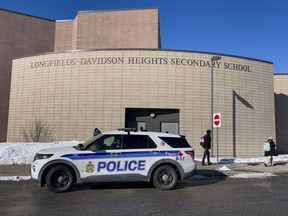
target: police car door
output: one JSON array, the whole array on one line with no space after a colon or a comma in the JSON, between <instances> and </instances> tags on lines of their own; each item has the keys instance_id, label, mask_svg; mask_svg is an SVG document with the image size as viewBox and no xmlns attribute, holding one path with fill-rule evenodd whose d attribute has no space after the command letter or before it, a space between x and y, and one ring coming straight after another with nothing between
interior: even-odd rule
<instances>
[{"instance_id":1,"label":"police car door","mask_svg":"<svg viewBox=\"0 0 288 216\"><path fill-rule=\"evenodd\" d=\"M116 179L118 174L122 174L123 172L121 153L122 143L122 135L105 135L95 141L87 147L83 163L84 167L83 172L83 176L94 181L111 180L115 177Z\"/></svg>"},{"instance_id":2,"label":"police car door","mask_svg":"<svg viewBox=\"0 0 288 216\"><path fill-rule=\"evenodd\" d=\"M147 176L149 169L153 163L157 160L154 156L155 156L155 149L157 146L149 136L145 135L136 135L128 134L123 136L123 149L121 154L123 159L123 164L125 168L125 173L130 174L131 178L134 177L135 179L140 178Z\"/></svg>"}]
</instances>

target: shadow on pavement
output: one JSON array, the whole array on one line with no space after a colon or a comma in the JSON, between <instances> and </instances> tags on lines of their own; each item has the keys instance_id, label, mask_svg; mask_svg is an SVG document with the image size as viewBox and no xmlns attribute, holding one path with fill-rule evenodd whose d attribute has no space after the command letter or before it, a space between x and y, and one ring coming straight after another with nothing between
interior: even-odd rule
<instances>
[{"instance_id":1,"label":"shadow on pavement","mask_svg":"<svg viewBox=\"0 0 288 216\"><path fill-rule=\"evenodd\" d=\"M97 190L106 189L104 190L111 189L138 189L149 188L153 188L155 187L151 184L146 182L110 182L108 183L91 183L74 185L70 191L68 192L73 192L87 190Z\"/></svg>"},{"instance_id":2,"label":"shadow on pavement","mask_svg":"<svg viewBox=\"0 0 288 216\"><path fill-rule=\"evenodd\" d=\"M188 187L192 187L203 186L213 184L215 184L221 181L225 181L227 176L223 173L219 171L210 169L198 169L195 174L195 175L187 179L183 180L179 180L176 186L173 190L182 189ZM149 188L158 190L160 189L155 188L152 183L142 182L118 182L114 183L112 182L110 183L94 183L75 185L72 188L69 192L73 192L86 190L117 189L149 189Z\"/></svg>"},{"instance_id":3,"label":"shadow on pavement","mask_svg":"<svg viewBox=\"0 0 288 216\"><path fill-rule=\"evenodd\" d=\"M279 166L284 166L288 163L286 162L275 162L275 166L281 165Z\"/></svg>"},{"instance_id":4,"label":"shadow on pavement","mask_svg":"<svg viewBox=\"0 0 288 216\"><path fill-rule=\"evenodd\" d=\"M179 189L187 187L191 187L204 186L212 184L215 184L226 180L227 176L222 172L215 170L209 169L205 168L207 169L197 169L197 170L194 176L188 179L180 181L179 182L177 185L177 189Z\"/></svg>"},{"instance_id":5,"label":"shadow on pavement","mask_svg":"<svg viewBox=\"0 0 288 216\"><path fill-rule=\"evenodd\" d=\"M222 164L230 164L235 162L235 158L222 158L224 159L220 159L219 163Z\"/></svg>"},{"instance_id":6,"label":"shadow on pavement","mask_svg":"<svg viewBox=\"0 0 288 216\"><path fill-rule=\"evenodd\" d=\"M201 175L199 176L210 177L222 177L226 178L227 176L227 175L220 171L213 169L215 170L209 169L198 169L195 174L194 178L197 178L197 176Z\"/></svg>"},{"instance_id":7,"label":"shadow on pavement","mask_svg":"<svg viewBox=\"0 0 288 216\"><path fill-rule=\"evenodd\" d=\"M252 166L257 166L261 164L259 163L247 163L247 165Z\"/></svg>"}]
</instances>

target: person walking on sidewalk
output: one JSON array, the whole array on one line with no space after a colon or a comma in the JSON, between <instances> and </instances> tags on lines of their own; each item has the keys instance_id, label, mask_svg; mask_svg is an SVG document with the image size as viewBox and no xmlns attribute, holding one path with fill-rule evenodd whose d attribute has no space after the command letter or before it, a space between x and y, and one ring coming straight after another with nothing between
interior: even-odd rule
<instances>
[{"instance_id":1,"label":"person walking on sidewalk","mask_svg":"<svg viewBox=\"0 0 288 216\"><path fill-rule=\"evenodd\" d=\"M277 151L275 142L273 141L273 137L269 137L267 141L270 145L270 150L268 151L264 151L264 156L265 154L266 159L264 163L264 164L267 168L268 165L275 166L274 162L273 161L273 156L278 156L278 152Z\"/></svg>"},{"instance_id":2,"label":"person walking on sidewalk","mask_svg":"<svg viewBox=\"0 0 288 216\"><path fill-rule=\"evenodd\" d=\"M203 166L207 165L205 163L206 156L207 158L208 165L209 165L213 164L210 161L210 151L209 151L211 147L211 130L207 130L206 133L207 134L203 136L204 141L204 145L202 145L204 149L204 151L202 160L202 164Z\"/></svg>"}]
</instances>

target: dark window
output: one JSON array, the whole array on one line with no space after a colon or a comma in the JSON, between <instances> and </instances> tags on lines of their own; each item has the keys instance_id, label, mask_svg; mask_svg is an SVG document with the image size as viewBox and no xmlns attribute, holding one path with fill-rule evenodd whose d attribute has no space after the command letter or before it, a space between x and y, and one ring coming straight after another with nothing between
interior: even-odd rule
<instances>
[{"instance_id":1,"label":"dark window","mask_svg":"<svg viewBox=\"0 0 288 216\"><path fill-rule=\"evenodd\" d=\"M99 139L96 140L85 149L93 151L102 150L119 149L121 149L122 137L121 135L107 135L103 136Z\"/></svg>"},{"instance_id":2,"label":"dark window","mask_svg":"<svg viewBox=\"0 0 288 216\"><path fill-rule=\"evenodd\" d=\"M144 149L151 148L156 148L156 144L153 141L149 136L141 135L125 135L123 138L123 148L126 149L137 149L146 148Z\"/></svg>"},{"instance_id":3,"label":"dark window","mask_svg":"<svg viewBox=\"0 0 288 216\"><path fill-rule=\"evenodd\" d=\"M184 137L158 137L161 139L166 143L173 148L184 148L191 147L187 141Z\"/></svg>"},{"instance_id":4,"label":"dark window","mask_svg":"<svg viewBox=\"0 0 288 216\"><path fill-rule=\"evenodd\" d=\"M156 148L157 146L153 140L148 136L149 148Z\"/></svg>"}]
</instances>

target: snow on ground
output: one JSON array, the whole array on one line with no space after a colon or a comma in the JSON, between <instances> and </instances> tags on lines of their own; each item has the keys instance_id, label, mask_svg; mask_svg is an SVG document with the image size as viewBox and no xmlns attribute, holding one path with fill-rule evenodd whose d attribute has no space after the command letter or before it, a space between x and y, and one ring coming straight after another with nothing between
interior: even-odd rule
<instances>
[{"instance_id":1,"label":"snow on ground","mask_svg":"<svg viewBox=\"0 0 288 216\"><path fill-rule=\"evenodd\" d=\"M24 164L26 165L31 164L36 153L37 152L42 149L59 147L72 146L76 145L81 142L73 140L75 141L66 141L68 142L63 141L59 142L43 143L32 143L34 142L28 143L30 142L24 143L0 143L0 165L15 165Z\"/></svg>"},{"instance_id":2,"label":"snow on ground","mask_svg":"<svg viewBox=\"0 0 288 216\"><path fill-rule=\"evenodd\" d=\"M219 157L219 163L222 164L240 163L264 163L265 159L264 155L263 157L256 157L238 158L223 158ZM275 162L279 161L283 162L287 162L288 160L288 155L280 155L277 157L273 157L273 159ZM210 159L212 163L217 163L217 159L218 158L214 157ZM197 158L194 160L201 161L202 158Z\"/></svg>"},{"instance_id":3,"label":"snow on ground","mask_svg":"<svg viewBox=\"0 0 288 216\"><path fill-rule=\"evenodd\" d=\"M0 176L0 181L15 181L30 180L31 178L31 176Z\"/></svg>"},{"instance_id":4,"label":"snow on ground","mask_svg":"<svg viewBox=\"0 0 288 216\"><path fill-rule=\"evenodd\" d=\"M0 143L0 165L18 165L23 164L27 165L31 164L36 153L37 152L42 149L49 148L61 147L70 146L74 146L81 142L73 140L75 141L63 141L47 143L11 143L7 142L3 143ZM264 157L242 158L224 158L218 157L219 164L244 163L257 163L264 162L265 158ZM265 172L266 173L240 173L236 175L229 177L236 178L266 178L274 175L273 173L269 173ZM15 181L26 180L30 179L30 176L8 176L2 177L0 175L0 181L4 181L11 180ZM288 155L280 155L274 158L274 162L280 161L288 162ZM225 165L221 167L220 166L219 171L230 171L230 169ZM211 163L217 163L217 158L211 158ZM194 176L194 178L203 178L203 176ZM201 158L195 158L196 161L201 161Z\"/></svg>"},{"instance_id":5,"label":"snow on ground","mask_svg":"<svg viewBox=\"0 0 288 216\"><path fill-rule=\"evenodd\" d=\"M255 172L249 173L251 172L247 173L243 172L244 173L240 173L230 176L230 178L265 178L269 177L276 176L274 173L265 172L261 173L257 173Z\"/></svg>"},{"instance_id":6,"label":"snow on ground","mask_svg":"<svg viewBox=\"0 0 288 216\"><path fill-rule=\"evenodd\" d=\"M224 171L225 172L226 171L230 171L231 169L226 166L221 166L223 167L219 167L219 171Z\"/></svg>"}]
</instances>

